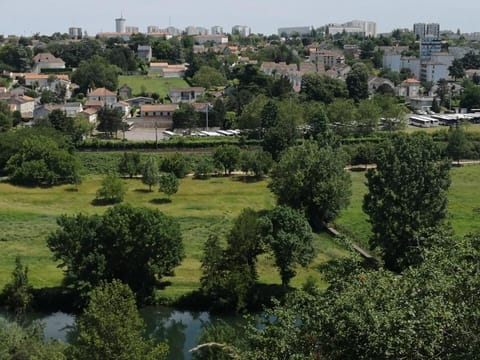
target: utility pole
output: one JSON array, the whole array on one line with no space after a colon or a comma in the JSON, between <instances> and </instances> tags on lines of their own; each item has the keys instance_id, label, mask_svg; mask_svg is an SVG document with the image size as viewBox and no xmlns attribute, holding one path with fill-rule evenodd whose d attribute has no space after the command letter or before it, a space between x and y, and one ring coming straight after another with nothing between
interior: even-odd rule
<instances>
[{"instance_id":1,"label":"utility pole","mask_svg":"<svg viewBox=\"0 0 480 360\"><path fill-rule=\"evenodd\" d=\"M208 123L208 117L209 103L207 103L206 106L206 130L207 132L209 128Z\"/></svg>"}]
</instances>

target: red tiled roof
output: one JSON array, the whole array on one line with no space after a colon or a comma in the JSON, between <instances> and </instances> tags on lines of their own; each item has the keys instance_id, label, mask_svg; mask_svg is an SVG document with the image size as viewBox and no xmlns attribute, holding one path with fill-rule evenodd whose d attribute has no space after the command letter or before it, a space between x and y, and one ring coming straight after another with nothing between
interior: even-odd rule
<instances>
[{"instance_id":1,"label":"red tiled roof","mask_svg":"<svg viewBox=\"0 0 480 360\"><path fill-rule=\"evenodd\" d=\"M420 84L420 81L417 80L413 78L410 78L405 80L404 79L403 83L408 84Z\"/></svg>"},{"instance_id":2,"label":"red tiled roof","mask_svg":"<svg viewBox=\"0 0 480 360\"><path fill-rule=\"evenodd\" d=\"M174 111L178 109L180 107L176 104L155 104L153 105L145 104L140 106L140 110L143 111Z\"/></svg>"},{"instance_id":3,"label":"red tiled roof","mask_svg":"<svg viewBox=\"0 0 480 360\"><path fill-rule=\"evenodd\" d=\"M96 97L105 96L116 96L116 94L105 88L97 88L88 94L87 97L96 96Z\"/></svg>"}]
</instances>

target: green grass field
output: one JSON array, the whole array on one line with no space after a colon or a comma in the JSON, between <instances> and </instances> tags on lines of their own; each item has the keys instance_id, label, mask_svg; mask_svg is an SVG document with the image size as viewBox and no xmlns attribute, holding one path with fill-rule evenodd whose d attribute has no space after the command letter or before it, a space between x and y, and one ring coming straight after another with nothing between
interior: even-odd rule
<instances>
[{"instance_id":1,"label":"green grass field","mask_svg":"<svg viewBox=\"0 0 480 360\"><path fill-rule=\"evenodd\" d=\"M176 270L174 277L164 279L172 284L160 293L160 297L172 300L199 287L200 263L203 244L210 234L216 233L222 236L228 232L234 219L243 208L250 207L258 210L274 207L274 199L267 187L267 181L246 183L238 179L221 177L203 181L187 178L182 180L177 194L173 195L171 203L161 204L162 194L155 192L150 193L139 179L126 180L129 189L125 202L133 205L157 208L167 214L176 218L181 226L186 253L186 258ZM88 214L105 212L106 207L97 207L90 205L101 182L101 176L89 176L76 188L69 186L63 186L46 189L17 187L4 183L0 183L0 269L0 289L8 282L13 268L15 256L19 254L30 269L29 276L31 283L36 287L47 287L59 285L63 275L52 259L52 255L46 246L46 239L49 233L56 229L56 218L61 214L74 214L80 212ZM315 237L315 245L319 252L314 262L306 269L299 269L298 274L292 281L292 285L299 286L304 283L308 276L313 276L323 286L321 276L316 269L319 264L329 259L343 255L347 252L324 233ZM259 262L260 282L267 284L281 284L271 256L263 255Z\"/></svg>"},{"instance_id":2,"label":"green grass field","mask_svg":"<svg viewBox=\"0 0 480 360\"><path fill-rule=\"evenodd\" d=\"M473 166L455 167L451 169L451 177L452 181L448 198L448 215L447 219L453 227L456 236L463 236L469 233L476 232L480 232L480 197L477 195L480 176L480 166L471 165ZM342 212L341 216L336 220L336 224L345 232L349 234L353 240L364 246L368 250L368 238L370 234L370 226L365 215L362 210L363 197L367 190L365 183L365 172L352 172L352 195L350 207Z\"/></svg>"},{"instance_id":3,"label":"green grass field","mask_svg":"<svg viewBox=\"0 0 480 360\"><path fill-rule=\"evenodd\" d=\"M189 87L188 83L182 78L165 78L150 76L138 75L133 76L119 76L119 82L118 80L119 88L125 84L129 85L132 89L133 95L139 95L143 90L148 93L158 93L160 96L160 98L165 98L168 94L170 87Z\"/></svg>"},{"instance_id":4,"label":"green grass field","mask_svg":"<svg viewBox=\"0 0 480 360\"><path fill-rule=\"evenodd\" d=\"M247 206L257 210L274 207L274 199L267 187L267 181L246 183L236 178L225 178L221 177L203 181L190 178L183 179L178 193L172 196L172 203L161 204L162 193L154 192L150 193L139 179L127 180L128 190L126 202L136 206L154 207L177 219L181 227L186 251L186 258L176 270L174 277L163 279L171 283L159 294L162 298L173 300L198 288L203 243L209 234L216 233L222 237L228 232L235 217ZM0 289L9 281L16 254L20 255L29 268L30 281L36 287L49 287L61 284L62 272L56 266L46 245L46 238L56 227L56 218L61 214L74 214L80 212L88 214L105 212L106 207L97 207L90 205L101 182L101 176L88 176L78 188L63 186L46 189L17 187L4 183L0 183L0 268ZM477 195L478 181L480 177L480 166L467 166L452 169L452 183L449 195L449 219L458 237L473 232L480 232L480 199ZM368 248L369 225L362 209L363 196L366 191L364 172L352 172L353 183L351 204L335 222L342 231L347 233L358 243ZM319 252L313 263L306 269L299 268L297 276L292 280L292 286L301 286L309 275L314 277L320 285L325 285L320 274L316 269L322 262L347 254L346 250L325 234L316 234L315 245ZM271 254L261 256L258 266L261 283L268 284L281 284Z\"/></svg>"}]
</instances>

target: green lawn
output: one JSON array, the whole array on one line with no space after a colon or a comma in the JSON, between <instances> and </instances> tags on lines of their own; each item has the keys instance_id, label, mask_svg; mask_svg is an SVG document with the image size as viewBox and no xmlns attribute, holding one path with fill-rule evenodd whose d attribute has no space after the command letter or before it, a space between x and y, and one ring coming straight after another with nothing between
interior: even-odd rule
<instances>
[{"instance_id":1,"label":"green lawn","mask_svg":"<svg viewBox=\"0 0 480 360\"><path fill-rule=\"evenodd\" d=\"M478 190L480 175L480 166L471 165L458 168L452 168L451 173L452 184L451 185L448 198L448 220L451 224L457 237L473 232L480 232L480 198L478 195ZM362 210L363 196L367 190L365 184L365 172L352 172L352 195L350 207L342 212L341 216L336 220L336 224L344 231L348 233L352 238L360 244L368 248L368 239L370 232L370 226L365 215Z\"/></svg>"},{"instance_id":2,"label":"green lawn","mask_svg":"<svg viewBox=\"0 0 480 360\"><path fill-rule=\"evenodd\" d=\"M164 198L161 193L145 191L149 188L138 179L126 180L128 187L127 202L135 206L154 207L177 219L181 227L186 251L186 258L176 270L175 277L164 279L172 283L160 295L165 298L174 299L197 288L200 276L200 261L202 254L202 247L209 234L216 233L221 236L226 234L230 228L233 220L246 206L257 210L274 207L274 199L267 187L267 181L246 183L234 178L225 178L221 177L203 181L186 178L181 181L179 192L171 197L172 203L163 204L157 200ZM74 214L80 212L88 214L105 212L106 207L97 207L90 205L101 182L101 176L90 176L77 188L70 186L63 186L46 189L17 187L4 183L0 183L0 268L0 289L8 282L13 268L15 255L20 255L29 267L30 282L36 287L45 287L59 285L62 278L62 273L53 261L51 252L46 248L46 236L56 228L55 218L61 214ZM346 251L325 234L315 236L315 245L319 252L314 262L306 269L299 269L298 275L291 281L294 286L299 286L311 275L318 280L319 284L323 284L321 276L316 269L320 263L332 258L344 255ZM259 262L260 282L268 284L275 283L280 285L280 278L274 266L272 257L264 254Z\"/></svg>"},{"instance_id":3,"label":"green lawn","mask_svg":"<svg viewBox=\"0 0 480 360\"><path fill-rule=\"evenodd\" d=\"M187 178L181 181L179 192L172 196L172 203L160 204L162 194L155 192L149 193L139 179L126 180L128 187L127 202L135 206L154 207L177 219L181 227L186 251L186 258L176 270L174 277L165 279L172 284L160 293L163 298L174 299L197 288L200 275L200 263L203 243L210 233L216 233L222 236L228 232L235 217L247 206L257 210L274 207L274 199L267 187L267 181L244 183L238 179L221 177L204 181ZM101 182L101 176L89 176L77 187L63 186L46 189L17 187L4 183L0 183L0 268L0 289L9 281L16 254L20 255L29 267L30 280L35 287L46 287L60 285L63 273L57 268L45 243L47 235L56 228L55 219L61 214L74 214L80 212L88 214L105 212L106 207L97 207L90 205ZM471 232L480 232L480 199L477 195L478 181L480 177L480 166L467 166L452 169L452 183L449 195L449 219L458 237ZM353 183L351 205L344 211L336 222L341 229L351 235L355 241L367 247L369 232L369 225L361 209L363 197L366 190L364 172L353 172L352 177ZM301 286L308 276L313 276L321 285L325 285L317 268L320 263L346 254L346 250L325 234L317 234L315 238L315 246L319 252L313 263L306 269L298 269L298 274L292 281L292 285ZM267 254L260 257L259 266L260 282L267 284L281 284L271 256Z\"/></svg>"},{"instance_id":4,"label":"green lawn","mask_svg":"<svg viewBox=\"0 0 480 360\"><path fill-rule=\"evenodd\" d=\"M137 75L133 76L119 76L119 82L118 80L119 88L125 84L129 85L133 90L133 95L137 95L141 94L143 90L148 93L158 93L160 96L160 98L165 98L168 94L170 87L189 87L188 83L182 78L164 78L152 76L142 75Z\"/></svg>"}]
</instances>

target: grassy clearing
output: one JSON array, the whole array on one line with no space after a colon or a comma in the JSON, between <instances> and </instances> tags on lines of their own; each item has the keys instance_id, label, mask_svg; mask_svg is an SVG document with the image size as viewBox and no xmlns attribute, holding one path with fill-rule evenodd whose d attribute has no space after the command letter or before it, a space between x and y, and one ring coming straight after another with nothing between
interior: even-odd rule
<instances>
[{"instance_id":1,"label":"grassy clearing","mask_svg":"<svg viewBox=\"0 0 480 360\"><path fill-rule=\"evenodd\" d=\"M119 76L119 83L118 81L120 87L126 84L130 86L133 90L132 91L133 95L138 95L142 93L142 87L144 87L144 91L148 93L158 93L160 96L160 98L165 98L168 94L170 87L189 87L188 83L182 78L164 78L151 76L137 75L132 76Z\"/></svg>"},{"instance_id":2,"label":"grassy clearing","mask_svg":"<svg viewBox=\"0 0 480 360\"><path fill-rule=\"evenodd\" d=\"M176 270L174 277L165 279L169 284L161 294L163 298L174 299L197 288L200 276L200 262L203 244L210 233L218 233L221 237L228 232L234 219L243 208L250 207L257 210L274 207L274 198L268 190L266 181L244 183L238 179L221 177L204 180L182 179L179 192L171 197L172 203L163 203L163 194L156 192L149 192L139 179L126 180L128 191L125 202L133 205L157 208L167 214L176 218L181 226L186 253L186 258ZM0 269L0 289L8 282L13 268L15 255L20 255L29 267L31 283L36 287L55 286L61 284L62 274L52 259L52 255L46 246L46 238L56 227L55 219L62 214L74 214L80 212L88 214L103 213L107 207L96 207L91 205L96 191L100 186L101 176L89 176L77 187L63 186L46 189L17 187L4 183L0 183ZM321 275L316 269L320 263L332 258L344 255L346 251L327 236L321 234L316 236L315 245L319 252L314 262L306 269L299 269L298 275L292 281L293 286L299 286L311 275L322 285ZM268 284L280 284L280 279L274 265L272 256L265 254L259 261L260 282Z\"/></svg>"},{"instance_id":3,"label":"grassy clearing","mask_svg":"<svg viewBox=\"0 0 480 360\"><path fill-rule=\"evenodd\" d=\"M477 195L480 176L480 166L473 166L456 167L451 169L451 176L452 182L448 197L448 215L447 219L451 224L454 230L456 236L463 236L466 234L474 232L480 232L480 199ZM368 249L368 239L370 235L370 226L365 215L362 210L363 197L367 190L365 183L366 181L364 172L355 172L350 174L352 175L352 195L350 207L342 212L341 216L337 219L336 224L350 235L356 241Z\"/></svg>"},{"instance_id":4,"label":"grassy clearing","mask_svg":"<svg viewBox=\"0 0 480 360\"><path fill-rule=\"evenodd\" d=\"M216 233L223 237L229 230L234 219L243 208L250 207L257 210L274 207L274 199L267 187L267 181L244 183L238 179L221 177L203 181L190 178L183 179L178 193L172 196L172 203L162 203L163 195L157 192L150 193L139 179L125 180L128 186L127 202L133 205L157 208L178 220L182 230L187 257L176 270L174 277L164 279L170 284L161 293L162 298L175 299L197 288L201 273L200 266L203 243L210 233ZM55 220L61 214L74 214L80 212L88 214L103 213L107 208L91 206L102 177L96 175L87 177L79 187L63 186L46 189L17 187L4 183L0 183L0 268L0 289L9 281L16 254L20 255L29 267L31 283L36 287L46 287L60 285L63 273L58 269L45 243L47 235L56 228ZM476 196L480 171L480 166L466 166L452 169L452 183L449 195L449 219L458 237L473 232L480 232L480 199ZM351 204L341 215L336 223L356 241L367 247L370 228L362 208L363 196L366 192L364 172L353 172L352 177L353 184ZM301 286L309 275L314 277L320 285L326 285L316 267L323 262L346 254L346 250L325 234L316 234L315 245L319 254L307 269L298 269L298 274L292 281L293 286ZM280 284L280 279L271 254L265 254L258 260L260 282L266 284Z\"/></svg>"}]
</instances>

